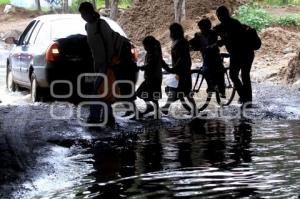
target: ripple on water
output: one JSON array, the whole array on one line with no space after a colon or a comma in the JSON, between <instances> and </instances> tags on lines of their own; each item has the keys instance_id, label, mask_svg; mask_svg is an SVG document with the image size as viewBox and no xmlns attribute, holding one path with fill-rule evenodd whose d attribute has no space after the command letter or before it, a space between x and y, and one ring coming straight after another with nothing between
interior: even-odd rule
<instances>
[{"instance_id":1,"label":"ripple on water","mask_svg":"<svg viewBox=\"0 0 300 199\"><path fill-rule=\"evenodd\" d=\"M87 161L91 172L81 178L79 185L63 191L46 194L48 198L61 198L71 196L79 198L187 198L200 198L297 198L300 191L300 171L299 167L300 159L298 152L300 141L299 136L300 122L294 121L254 121L250 122L241 120L235 121L209 120L201 122L201 127L195 123L187 124L185 128L169 128L162 125L161 129L150 132L146 131L140 134L137 140L126 143L115 140L107 141L105 145L96 146L86 154L88 159L92 157L93 161Z\"/></svg>"}]
</instances>

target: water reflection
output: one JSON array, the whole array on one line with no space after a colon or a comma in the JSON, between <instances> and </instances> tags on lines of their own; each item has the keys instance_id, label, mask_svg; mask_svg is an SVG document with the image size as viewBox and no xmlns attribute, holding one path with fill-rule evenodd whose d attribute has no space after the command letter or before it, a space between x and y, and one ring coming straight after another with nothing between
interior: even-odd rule
<instances>
[{"instance_id":1,"label":"water reflection","mask_svg":"<svg viewBox=\"0 0 300 199\"><path fill-rule=\"evenodd\" d=\"M98 198L119 198L131 196L135 196L140 197L150 195L154 197L171 197L182 194L188 196L199 195L198 191L205 192L209 196L209 191L216 182L222 182L227 180L228 176L222 174L226 169L235 168L242 163L247 163L251 162L251 153L250 148L252 131L250 122L238 121L234 124L228 125L228 121L218 120L203 120L197 119L186 125L170 128L164 128L158 131L145 133L140 136L139 140L125 144L122 142L114 140L109 143L97 143L91 151L94 155L95 162L93 163L95 171L91 174L96 178L96 182L85 191L77 195L87 195L92 194ZM216 176L207 176L202 179L197 175L207 173L204 168L215 168ZM240 188L237 195L253 194L256 192L251 188ZM218 191L224 194L229 191L230 195L235 192L229 187L226 189ZM187 183L182 186L181 180ZM234 139L229 143L231 135ZM170 188L171 184L176 186ZM183 186L183 191L179 188ZM246 173L245 169L242 173ZM214 174L210 170L209 173Z\"/></svg>"},{"instance_id":2,"label":"water reflection","mask_svg":"<svg viewBox=\"0 0 300 199\"><path fill-rule=\"evenodd\" d=\"M229 121L223 120L205 120L197 119L187 124L174 127L163 127L159 130L142 133L135 139L126 136L95 143L94 147L88 152L94 155L93 165L94 171L88 176L86 176L87 181L72 191L76 190L78 198L172 198L176 197L185 198L275 198L293 198L300 189L300 185L297 180L300 175L300 171L296 165L300 161L300 157L295 155L297 146L300 146L299 137L294 134L300 130L300 123L289 122L285 124L272 122L272 127L267 123L242 119ZM285 177L291 170L293 174L288 182ZM284 157L286 153L285 160L278 157ZM286 149L279 151L282 147Z\"/></svg>"}]
</instances>

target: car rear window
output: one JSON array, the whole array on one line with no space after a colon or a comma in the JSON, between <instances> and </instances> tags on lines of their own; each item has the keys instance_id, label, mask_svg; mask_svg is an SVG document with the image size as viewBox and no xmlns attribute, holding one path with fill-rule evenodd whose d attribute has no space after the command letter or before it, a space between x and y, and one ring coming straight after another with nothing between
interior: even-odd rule
<instances>
[{"instance_id":1,"label":"car rear window","mask_svg":"<svg viewBox=\"0 0 300 199\"><path fill-rule=\"evenodd\" d=\"M71 35L79 34L86 35L85 27L85 23L83 20L77 19L79 20L69 19L60 19L51 22L51 39L53 40L61 38L65 38Z\"/></svg>"}]
</instances>

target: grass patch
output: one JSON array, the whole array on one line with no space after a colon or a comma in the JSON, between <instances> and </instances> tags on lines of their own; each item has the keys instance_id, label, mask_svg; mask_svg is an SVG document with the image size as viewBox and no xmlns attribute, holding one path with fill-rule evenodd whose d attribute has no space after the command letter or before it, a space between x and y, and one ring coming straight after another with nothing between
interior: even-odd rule
<instances>
[{"instance_id":1,"label":"grass patch","mask_svg":"<svg viewBox=\"0 0 300 199\"><path fill-rule=\"evenodd\" d=\"M264 0L264 4L265 3L269 5L277 6L290 5L300 5L300 0Z\"/></svg>"},{"instance_id":2,"label":"grass patch","mask_svg":"<svg viewBox=\"0 0 300 199\"><path fill-rule=\"evenodd\" d=\"M239 7L235 14L235 17L240 20L241 23L246 24L258 30L259 31L267 27L272 25L273 22L274 24L274 18L265 10L264 9L257 6L251 5L244 5Z\"/></svg>"},{"instance_id":3,"label":"grass patch","mask_svg":"<svg viewBox=\"0 0 300 199\"><path fill-rule=\"evenodd\" d=\"M3 5L11 3L10 2L10 0L0 0L0 5Z\"/></svg>"},{"instance_id":4,"label":"grass patch","mask_svg":"<svg viewBox=\"0 0 300 199\"><path fill-rule=\"evenodd\" d=\"M300 14L289 14L282 16L278 16L272 15L269 13L263 8L257 5L254 4L250 5L251 4L247 5L240 6L238 10L236 11L235 16L241 23L246 24L260 31L265 28L272 26L284 26L300 28Z\"/></svg>"},{"instance_id":5,"label":"grass patch","mask_svg":"<svg viewBox=\"0 0 300 199\"><path fill-rule=\"evenodd\" d=\"M133 3L133 0L119 0L119 8L124 9L126 9L131 7ZM88 1L86 0L74 0L72 6L71 5L71 9L73 12L77 12L78 8L80 4L81 3L85 1ZM103 0L98 0L96 1L97 9L104 8L105 6L105 1ZM91 2L93 1L89 0L87 0Z\"/></svg>"},{"instance_id":6,"label":"grass patch","mask_svg":"<svg viewBox=\"0 0 300 199\"><path fill-rule=\"evenodd\" d=\"M275 19L276 24L283 26L291 26L300 27L300 15L298 14L288 14L288 15L280 17L275 18L276 20Z\"/></svg>"}]
</instances>

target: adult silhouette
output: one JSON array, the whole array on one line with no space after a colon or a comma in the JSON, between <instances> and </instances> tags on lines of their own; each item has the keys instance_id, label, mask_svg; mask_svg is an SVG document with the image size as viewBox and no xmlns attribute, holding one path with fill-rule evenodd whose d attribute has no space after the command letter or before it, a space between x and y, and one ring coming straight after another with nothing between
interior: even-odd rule
<instances>
[{"instance_id":1,"label":"adult silhouette","mask_svg":"<svg viewBox=\"0 0 300 199\"><path fill-rule=\"evenodd\" d=\"M250 72L254 57L254 49L249 46L246 35L245 26L240 23L237 19L232 18L228 9L224 6L220 6L216 12L218 18L221 23L214 27L214 29L221 38L221 39L218 43L220 47L224 45L231 56L230 59L230 76L240 97L240 102L247 107L251 107L252 97L252 90L250 76ZM240 81L239 74L241 70L241 79Z\"/></svg>"}]
</instances>

